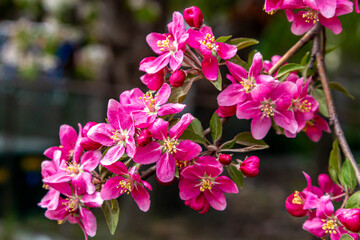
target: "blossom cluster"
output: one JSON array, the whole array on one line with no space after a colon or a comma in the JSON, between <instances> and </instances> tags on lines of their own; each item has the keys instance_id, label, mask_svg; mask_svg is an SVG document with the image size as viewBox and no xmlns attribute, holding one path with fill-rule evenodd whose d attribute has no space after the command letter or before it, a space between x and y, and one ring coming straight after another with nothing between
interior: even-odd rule
<instances>
[{"instance_id":1,"label":"blossom cluster","mask_svg":"<svg viewBox=\"0 0 360 240\"><path fill-rule=\"evenodd\" d=\"M304 175L307 181L307 187L302 191L296 191L289 196L286 200L286 210L292 215L296 217L302 217L307 216L308 218L303 225L303 229L320 238L324 238L330 236L331 240L336 240L340 239L342 235L347 234L351 236L355 240L359 239L359 235L356 233L360 231L360 209L344 209L342 205L336 212L332 201L341 201L346 194L342 188L333 182L331 178L326 174L319 174L318 179L319 187L313 186L310 176L304 172Z\"/></svg>"}]
</instances>

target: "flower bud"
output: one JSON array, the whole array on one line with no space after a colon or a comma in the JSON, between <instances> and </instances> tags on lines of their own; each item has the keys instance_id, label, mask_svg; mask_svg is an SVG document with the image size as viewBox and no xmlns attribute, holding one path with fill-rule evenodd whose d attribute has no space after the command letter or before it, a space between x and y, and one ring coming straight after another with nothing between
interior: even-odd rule
<instances>
[{"instance_id":1,"label":"flower bud","mask_svg":"<svg viewBox=\"0 0 360 240\"><path fill-rule=\"evenodd\" d=\"M219 162L223 165L227 165L231 164L232 160L232 159L231 155L225 154L221 154L219 157Z\"/></svg>"},{"instance_id":2,"label":"flower bud","mask_svg":"<svg viewBox=\"0 0 360 240\"><path fill-rule=\"evenodd\" d=\"M186 76L184 71L182 70L177 70L173 72L169 79L170 85L173 87L179 87L183 85L185 80L185 78Z\"/></svg>"},{"instance_id":3,"label":"flower bud","mask_svg":"<svg viewBox=\"0 0 360 240\"><path fill-rule=\"evenodd\" d=\"M301 192L296 191L288 197L285 204L287 211L293 216L298 217L302 217L306 215L308 211L308 210L303 209L305 200L305 194Z\"/></svg>"},{"instance_id":4,"label":"flower bud","mask_svg":"<svg viewBox=\"0 0 360 240\"><path fill-rule=\"evenodd\" d=\"M248 177L255 177L259 172L259 158L255 156L251 156L243 161L240 165L240 169L243 174Z\"/></svg>"},{"instance_id":5,"label":"flower bud","mask_svg":"<svg viewBox=\"0 0 360 240\"><path fill-rule=\"evenodd\" d=\"M184 11L184 18L187 24L191 27L199 28L202 26L203 22L203 14L201 10L197 7L195 6L191 6L193 7L186 8Z\"/></svg>"},{"instance_id":6,"label":"flower bud","mask_svg":"<svg viewBox=\"0 0 360 240\"><path fill-rule=\"evenodd\" d=\"M99 149L102 145L99 143L94 141L89 138L88 138L87 134L91 128L98 124L95 122L88 122L84 127L82 130L83 137L81 139L80 144L83 149L88 150L95 150Z\"/></svg>"},{"instance_id":7,"label":"flower bud","mask_svg":"<svg viewBox=\"0 0 360 240\"><path fill-rule=\"evenodd\" d=\"M360 209L354 209L342 209L337 217L340 222L349 230L353 232L359 232L360 230ZM340 210L339 208L338 212Z\"/></svg>"},{"instance_id":8,"label":"flower bud","mask_svg":"<svg viewBox=\"0 0 360 240\"><path fill-rule=\"evenodd\" d=\"M148 129L144 129L139 135L137 138L137 142L140 147L143 147L148 144L151 140L152 136L151 132Z\"/></svg>"}]
</instances>

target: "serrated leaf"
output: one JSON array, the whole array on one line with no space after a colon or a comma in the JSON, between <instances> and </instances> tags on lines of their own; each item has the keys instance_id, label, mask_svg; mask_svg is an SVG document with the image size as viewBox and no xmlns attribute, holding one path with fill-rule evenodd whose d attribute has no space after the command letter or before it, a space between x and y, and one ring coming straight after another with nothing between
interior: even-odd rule
<instances>
[{"instance_id":1,"label":"serrated leaf","mask_svg":"<svg viewBox=\"0 0 360 240\"><path fill-rule=\"evenodd\" d=\"M236 140L234 139L231 140L226 142L221 145L220 149L232 149L236 143Z\"/></svg>"},{"instance_id":2,"label":"serrated leaf","mask_svg":"<svg viewBox=\"0 0 360 240\"><path fill-rule=\"evenodd\" d=\"M348 234L343 234L340 239L341 240L354 240L354 238L353 238Z\"/></svg>"},{"instance_id":3,"label":"serrated leaf","mask_svg":"<svg viewBox=\"0 0 360 240\"><path fill-rule=\"evenodd\" d=\"M236 46L238 50L254 45L259 43L259 41L255 39L249 38L233 38L235 39L231 39L226 43Z\"/></svg>"},{"instance_id":4,"label":"serrated leaf","mask_svg":"<svg viewBox=\"0 0 360 240\"><path fill-rule=\"evenodd\" d=\"M304 69L305 67L305 66L298 64L292 63L288 63L290 64L283 65L279 70L276 76L276 78L280 78L284 75L294 71L300 71Z\"/></svg>"},{"instance_id":5,"label":"serrated leaf","mask_svg":"<svg viewBox=\"0 0 360 240\"><path fill-rule=\"evenodd\" d=\"M249 70L249 68L248 64L244 61L237 55L234 56L234 57L228 60L229 61L242 67L246 70Z\"/></svg>"},{"instance_id":6,"label":"serrated leaf","mask_svg":"<svg viewBox=\"0 0 360 240\"><path fill-rule=\"evenodd\" d=\"M217 89L220 91L222 90L222 77L220 71L218 72L218 76L216 80L217 81L210 81L215 87Z\"/></svg>"},{"instance_id":7,"label":"serrated leaf","mask_svg":"<svg viewBox=\"0 0 360 240\"><path fill-rule=\"evenodd\" d=\"M302 58L300 62L300 65L306 66L308 64L309 60L310 53L308 50Z\"/></svg>"},{"instance_id":8,"label":"serrated leaf","mask_svg":"<svg viewBox=\"0 0 360 240\"><path fill-rule=\"evenodd\" d=\"M326 117L329 117L329 115L326 101L325 96L325 95L322 89L314 89L312 92L312 96L318 101L319 105L319 110L322 115Z\"/></svg>"},{"instance_id":9,"label":"serrated leaf","mask_svg":"<svg viewBox=\"0 0 360 240\"><path fill-rule=\"evenodd\" d=\"M202 144L206 144L206 142L204 136L204 131L200 121L196 118L195 118L180 137L182 139L186 139L191 140L198 143Z\"/></svg>"},{"instance_id":10,"label":"serrated leaf","mask_svg":"<svg viewBox=\"0 0 360 240\"><path fill-rule=\"evenodd\" d=\"M236 143L241 145L248 146L252 146L256 145L263 146L266 148L268 148L268 145L264 142L266 141L261 140L257 140L253 138L252 134L249 132L244 132L235 136Z\"/></svg>"},{"instance_id":11,"label":"serrated leaf","mask_svg":"<svg viewBox=\"0 0 360 240\"><path fill-rule=\"evenodd\" d=\"M180 103L184 101L186 96L191 88L192 85L195 77L194 76L190 76L192 77L187 78L184 83L183 86L179 87L175 87L171 88L171 93L168 102L171 103Z\"/></svg>"},{"instance_id":12,"label":"serrated leaf","mask_svg":"<svg viewBox=\"0 0 360 240\"><path fill-rule=\"evenodd\" d=\"M349 91L343 86L339 83L337 82L332 82L334 81L330 82L329 81L329 86L334 90L344 93L345 95L349 97L353 100L355 99L355 97L349 93Z\"/></svg>"},{"instance_id":13,"label":"serrated leaf","mask_svg":"<svg viewBox=\"0 0 360 240\"><path fill-rule=\"evenodd\" d=\"M345 205L345 208L360 208L360 191L355 192L353 195L350 196Z\"/></svg>"},{"instance_id":14,"label":"serrated leaf","mask_svg":"<svg viewBox=\"0 0 360 240\"><path fill-rule=\"evenodd\" d=\"M243 175L235 166L231 165L227 165L226 168L231 178L238 187L238 188L242 188L243 186L243 179L244 179Z\"/></svg>"},{"instance_id":15,"label":"serrated leaf","mask_svg":"<svg viewBox=\"0 0 360 240\"><path fill-rule=\"evenodd\" d=\"M329 162L329 168L328 168L330 176L335 183L339 184L338 178L340 173L341 163L341 156L338 141L338 139L335 139L334 143L333 141L333 147L330 153Z\"/></svg>"},{"instance_id":16,"label":"serrated leaf","mask_svg":"<svg viewBox=\"0 0 360 240\"><path fill-rule=\"evenodd\" d=\"M340 178L339 178L342 185L347 187L350 191L351 190L355 189L357 184L355 172L351 163L349 159L346 159L343 164L342 167L341 171Z\"/></svg>"},{"instance_id":17,"label":"serrated leaf","mask_svg":"<svg viewBox=\"0 0 360 240\"><path fill-rule=\"evenodd\" d=\"M118 201L115 199L111 199L113 200L108 200L104 201L102 207L101 207L103 212L109 229L112 235L114 235L118 223L119 217L120 207L119 209Z\"/></svg>"},{"instance_id":18,"label":"serrated leaf","mask_svg":"<svg viewBox=\"0 0 360 240\"><path fill-rule=\"evenodd\" d=\"M216 39L215 42L220 42L224 43L232 37L232 35L228 35L230 36L221 36Z\"/></svg>"},{"instance_id":19,"label":"serrated leaf","mask_svg":"<svg viewBox=\"0 0 360 240\"><path fill-rule=\"evenodd\" d=\"M219 140L222 135L222 126L220 118L217 114L218 113L214 113L210 121L210 128L213 141L214 144Z\"/></svg>"}]
</instances>

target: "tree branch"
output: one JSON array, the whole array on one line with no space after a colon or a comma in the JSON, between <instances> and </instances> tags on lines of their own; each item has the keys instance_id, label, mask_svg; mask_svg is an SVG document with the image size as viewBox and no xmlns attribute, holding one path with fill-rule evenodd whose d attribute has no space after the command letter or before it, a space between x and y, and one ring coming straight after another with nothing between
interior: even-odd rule
<instances>
[{"instance_id":1,"label":"tree branch","mask_svg":"<svg viewBox=\"0 0 360 240\"><path fill-rule=\"evenodd\" d=\"M145 180L154 174L155 174L156 170L156 165L155 165L151 167L146 170L141 172L141 179L144 180Z\"/></svg>"},{"instance_id":2,"label":"tree branch","mask_svg":"<svg viewBox=\"0 0 360 240\"><path fill-rule=\"evenodd\" d=\"M333 126L335 134L339 141L340 146L345 157L349 159L355 171L357 181L360 186L360 171L346 139L337 116L333 99L328 81L328 77L326 72L324 58L324 52L325 47L323 44L321 45L321 35L324 40L324 31L320 31L317 35L314 40L314 46L317 45L322 47L317 49L316 56L317 65L319 74L325 97L329 113L329 123Z\"/></svg>"}]
</instances>

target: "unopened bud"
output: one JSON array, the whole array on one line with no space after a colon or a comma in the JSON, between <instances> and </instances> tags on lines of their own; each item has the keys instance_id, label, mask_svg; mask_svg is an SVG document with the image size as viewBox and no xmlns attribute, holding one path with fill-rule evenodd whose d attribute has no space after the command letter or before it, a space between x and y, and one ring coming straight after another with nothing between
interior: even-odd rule
<instances>
[{"instance_id":1,"label":"unopened bud","mask_svg":"<svg viewBox=\"0 0 360 240\"><path fill-rule=\"evenodd\" d=\"M173 72L169 79L170 85L173 87L179 87L183 85L185 80L186 75L184 71L182 70L177 70Z\"/></svg>"},{"instance_id":2,"label":"unopened bud","mask_svg":"<svg viewBox=\"0 0 360 240\"><path fill-rule=\"evenodd\" d=\"M152 139L152 135L150 131L148 129L144 129L139 135L137 138L137 142L140 147L143 147L149 143L150 143L151 139Z\"/></svg>"},{"instance_id":3,"label":"unopened bud","mask_svg":"<svg viewBox=\"0 0 360 240\"><path fill-rule=\"evenodd\" d=\"M360 209L355 208L353 209L340 209L336 212L340 211L339 215L337 215L338 220L349 230L353 232L359 232L360 230Z\"/></svg>"},{"instance_id":4,"label":"unopened bud","mask_svg":"<svg viewBox=\"0 0 360 240\"><path fill-rule=\"evenodd\" d=\"M255 156L251 156L243 161L240 165L240 169L243 174L248 177L255 177L259 172L259 158Z\"/></svg>"},{"instance_id":5,"label":"unopened bud","mask_svg":"<svg viewBox=\"0 0 360 240\"><path fill-rule=\"evenodd\" d=\"M223 165L227 165L231 164L232 160L232 159L231 155L225 154L221 154L219 157L219 162Z\"/></svg>"},{"instance_id":6,"label":"unopened bud","mask_svg":"<svg viewBox=\"0 0 360 240\"><path fill-rule=\"evenodd\" d=\"M187 24L191 27L199 28L202 26L203 22L203 14L201 10L197 7L195 6L191 6L193 7L186 8L184 11L184 18Z\"/></svg>"},{"instance_id":7,"label":"unopened bud","mask_svg":"<svg viewBox=\"0 0 360 240\"><path fill-rule=\"evenodd\" d=\"M297 191L296 191L288 197L285 204L287 211L293 216L298 217L302 217L306 215L308 211L308 210L303 209L305 201L305 194L301 192Z\"/></svg>"}]
</instances>

